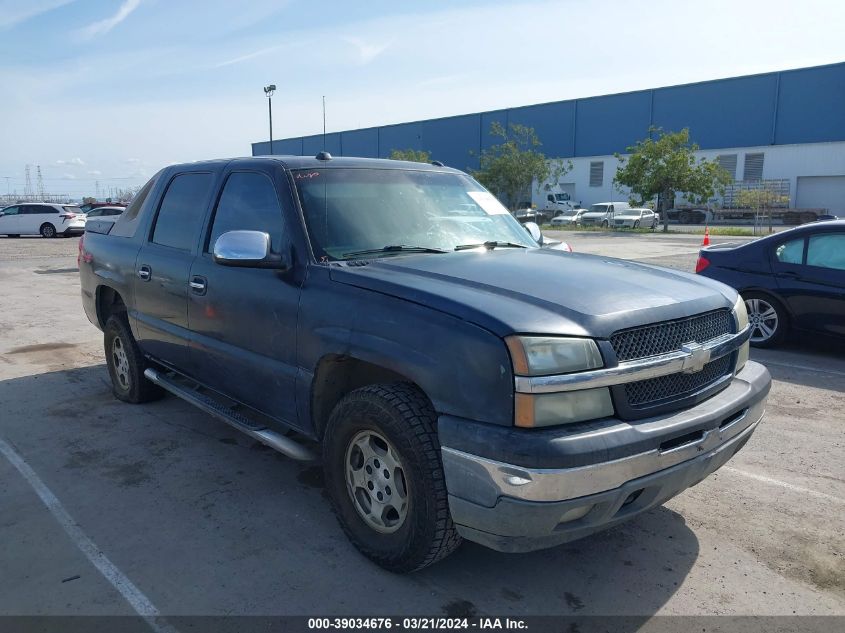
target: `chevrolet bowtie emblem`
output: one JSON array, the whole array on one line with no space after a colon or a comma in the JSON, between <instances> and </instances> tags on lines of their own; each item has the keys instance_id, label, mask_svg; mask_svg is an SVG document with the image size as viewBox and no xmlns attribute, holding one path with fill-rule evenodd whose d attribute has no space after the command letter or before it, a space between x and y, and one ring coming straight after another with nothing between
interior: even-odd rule
<instances>
[{"instance_id":1,"label":"chevrolet bowtie emblem","mask_svg":"<svg viewBox=\"0 0 845 633\"><path fill-rule=\"evenodd\" d=\"M685 373L695 373L701 371L706 364L710 361L710 350L695 342L691 342L683 344L681 350L690 355L683 359L682 371Z\"/></svg>"}]
</instances>

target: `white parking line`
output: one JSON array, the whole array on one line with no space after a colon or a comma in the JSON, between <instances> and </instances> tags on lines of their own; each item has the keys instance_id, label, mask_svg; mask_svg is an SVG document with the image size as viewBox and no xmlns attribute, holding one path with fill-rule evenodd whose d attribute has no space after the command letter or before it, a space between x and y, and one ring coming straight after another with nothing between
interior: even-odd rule
<instances>
[{"instance_id":1,"label":"white parking line","mask_svg":"<svg viewBox=\"0 0 845 633\"><path fill-rule=\"evenodd\" d=\"M177 630L162 620L160 612L144 594L120 571L82 530L65 509L59 500L17 452L7 443L0 438L0 451L27 481L70 538L78 548L119 593L124 597L138 615L144 617L151 628L158 633L177 633Z\"/></svg>"},{"instance_id":2,"label":"white parking line","mask_svg":"<svg viewBox=\"0 0 845 633\"><path fill-rule=\"evenodd\" d=\"M840 498L826 493L820 492L785 482L765 476L753 473L728 466L725 466L721 469L727 471L737 474L765 483L778 486L803 494L834 502L845 504L845 499Z\"/></svg>"},{"instance_id":3,"label":"white parking line","mask_svg":"<svg viewBox=\"0 0 845 633\"><path fill-rule=\"evenodd\" d=\"M765 365L772 365L792 369L821 373L826 373L845 377L845 371L834 370L830 369L817 368L806 366L767 360L760 360L760 362Z\"/></svg>"}]
</instances>

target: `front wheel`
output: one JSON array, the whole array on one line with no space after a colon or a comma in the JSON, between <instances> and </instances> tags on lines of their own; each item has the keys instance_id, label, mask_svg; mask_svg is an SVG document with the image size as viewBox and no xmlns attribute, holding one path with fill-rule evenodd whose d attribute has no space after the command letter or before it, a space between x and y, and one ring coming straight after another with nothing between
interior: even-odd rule
<instances>
[{"instance_id":1,"label":"front wheel","mask_svg":"<svg viewBox=\"0 0 845 633\"><path fill-rule=\"evenodd\" d=\"M601 225L603 229L604 228L608 228L609 224L607 220L603 221Z\"/></svg>"},{"instance_id":2,"label":"front wheel","mask_svg":"<svg viewBox=\"0 0 845 633\"><path fill-rule=\"evenodd\" d=\"M640 223L637 219L633 224L633 229L638 229L640 225Z\"/></svg>"},{"instance_id":3,"label":"front wheel","mask_svg":"<svg viewBox=\"0 0 845 633\"><path fill-rule=\"evenodd\" d=\"M750 344L755 347L765 348L775 346L782 342L788 332L788 317L782 305L776 300L762 293L748 293L743 295L748 315L749 322L751 329Z\"/></svg>"},{"instance_id":4,"label":"front wheel","mask_svg":"<svg viewBox=\"0 0 845 633\"><path fill-rule=\"evenodd\" d=\"M462 543L450 516L439 444L435 427L436 415L428 398L416 387L407 383L392 383L366 386L347 394L333 410L323 439L323 457L326 486L341 527L352 542L363 554L385 569L396 572L409 572L423 568L445 557Z\"/></svg>"}]
</instances>

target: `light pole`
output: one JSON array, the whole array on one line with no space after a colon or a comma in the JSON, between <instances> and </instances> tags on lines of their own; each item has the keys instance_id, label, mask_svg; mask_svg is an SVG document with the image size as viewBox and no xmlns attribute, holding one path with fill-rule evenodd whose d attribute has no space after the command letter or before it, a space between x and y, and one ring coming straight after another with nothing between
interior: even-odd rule
<instances>
[{"instance_id":1,"label":"light pole","mask_svg":"<svg viewBox=\"0 0 845 633\"><path fill-rule=\"evenodd\" d=\"M276 88L275 84L272 84L263 88L265 94L268 98L269 125L270 139L270 154L273 155L273 143L272 120L272 96Z\"/></svg>"}]
</instances>

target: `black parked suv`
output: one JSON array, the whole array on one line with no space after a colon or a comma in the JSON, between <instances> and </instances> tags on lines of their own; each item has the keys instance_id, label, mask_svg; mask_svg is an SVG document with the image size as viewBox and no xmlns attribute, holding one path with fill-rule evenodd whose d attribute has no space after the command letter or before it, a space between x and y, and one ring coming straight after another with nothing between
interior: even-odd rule
<instances>
[{"instance_id":1,"label":"black parked suv","mask_svg":"<svg viewBox=\"0 0 845 633\"><path fill-rule=\"evenodd\" d=\"M82 300L89 319L104 331L105 354L116 397L137 404L169 391L294 459L321 458L328 492L343 530L363 553L389 570L410 571L435 562L455 549L463 537L502 551L529 551L584 537L662 503L715 471L743 446L760 422L770 385L767 369L747 359L749 329L743 300L729 286L688 274L624 261L542 248L500 203L467 174L440 166L385 160L318 157L260 157L173 165L156 174L117 220L90 220L79 251Z\"/></svg>"}]
</instances>

